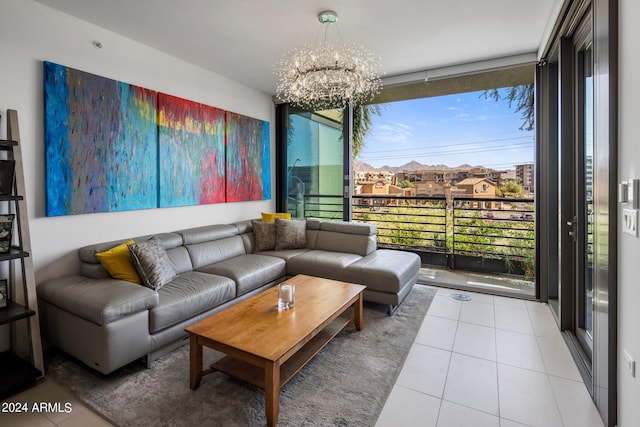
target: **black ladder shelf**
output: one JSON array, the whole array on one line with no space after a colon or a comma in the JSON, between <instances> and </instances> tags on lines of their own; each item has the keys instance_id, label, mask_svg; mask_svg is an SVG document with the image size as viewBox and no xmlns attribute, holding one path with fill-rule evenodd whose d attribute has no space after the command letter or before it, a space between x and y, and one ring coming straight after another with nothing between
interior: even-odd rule
<instances>
[{"instance_id":1,"label":"black ladder shelf","mask_svg":"<svg viewBox=\"0 0 640 427\"><path fill-rule=\"evenodd\" d=\"M14 216L13 237L9 250L0 253L0 266L8 262L8 268L1 269L9 274L0 278L7 281L7 306L0 308L0 325L10 325L10 349L0 354L0 400L28 386L44 375L44 368L33 263L31 256L31 243L25 194L25 183L17 111L7 109L7 140L0 140L0 151L6 152L6 160L14 160L14 178L11 194L0 194L0 207ZM16 322L26 320L26 332L28 339L26 344L24 340L25 331Z\"/></svg>"}]
</instances>

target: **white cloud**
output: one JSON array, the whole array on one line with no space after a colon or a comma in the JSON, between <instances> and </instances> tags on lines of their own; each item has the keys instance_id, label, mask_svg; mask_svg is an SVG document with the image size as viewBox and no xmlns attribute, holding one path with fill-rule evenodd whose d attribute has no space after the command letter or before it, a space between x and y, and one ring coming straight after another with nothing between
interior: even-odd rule
<instances>
[{"instance_id":1,"label":"white cloud","mask_svg":"<svg viewBox=\"0 0 640 427\"><path fill-rule=\"evenodd\" d=\"M371 135L371 139L377 140L383 142L405 143L411 141L413 138L413 130L412 126L399 122L389 122L376 126Z\"/></svg>"}]
</instances>

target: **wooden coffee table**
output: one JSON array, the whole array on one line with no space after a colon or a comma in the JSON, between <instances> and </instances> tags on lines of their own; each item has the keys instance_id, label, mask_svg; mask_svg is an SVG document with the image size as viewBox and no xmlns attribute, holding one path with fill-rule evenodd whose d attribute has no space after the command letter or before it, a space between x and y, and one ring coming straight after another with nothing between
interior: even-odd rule
<instances>
[{"instance_id":1,"label":"wooden coffee table","mask_svg":"<svg viewBox=\"0 0 640 427\"><path fill-rule=\"evenodd\" d=\"M357 330L362 330L363 291L366 286L302 275L298 275L286 281L295 284L295 307L289 310L277 310L277 285L185 329L190 335L190 388L197 389L203 376L218 371L242 380L265 390L265 409L268 426L276 426L279 413L279 389L285 384L335 336L346 326L353 322ZM210 347L227 355L203 371L203 346ZM339 316L354 305L354 320Z\"/></svg>"}]
</instances>

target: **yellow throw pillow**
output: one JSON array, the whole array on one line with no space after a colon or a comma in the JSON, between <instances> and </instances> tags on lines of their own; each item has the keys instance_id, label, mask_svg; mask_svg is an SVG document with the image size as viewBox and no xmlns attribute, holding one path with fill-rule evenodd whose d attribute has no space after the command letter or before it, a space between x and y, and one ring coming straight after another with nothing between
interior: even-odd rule
<instances>
[{"instance_id":1,"label":"yellow throw pillow","mask_svg":"<svg viewBox=\"0 0 640 427\"><path fill-rule=\"evenodd\" d=\"M96 257L113 278L127 281L138 284L141 284L141 279L134 265L128 246L135 243L134 239L129 239L128 241L103 252L96 253Z\"/></svg>"},{"instance_id":2,"label":"yellow throw pillow","mask_svg":"<svg viewBox=\"0 0 640 427\"><path fill-rule=\"evenodd\" d=\"M263 213L265 212L261 213L262 221L265 222L275 222L275 218L290 219L291 219L291 213L287 212L281 213Z\"/></svg>"}]
</instances>

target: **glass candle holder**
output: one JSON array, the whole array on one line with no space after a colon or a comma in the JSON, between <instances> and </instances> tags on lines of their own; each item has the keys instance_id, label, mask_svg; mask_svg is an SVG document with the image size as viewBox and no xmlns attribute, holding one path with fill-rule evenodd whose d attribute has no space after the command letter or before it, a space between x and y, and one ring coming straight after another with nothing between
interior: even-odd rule
<instances>
[{"instance_id":1,"label":"glass candle holder","mask_svg":"<svg viewBox=\"0 0 640 427\"><path fill-rule=\"evenodd\" d=\"M279 309L287 310L294 307L295 303L295 287L293 284L284 282L278 285L278 305Z\"/></svg>"}]
</instances>

